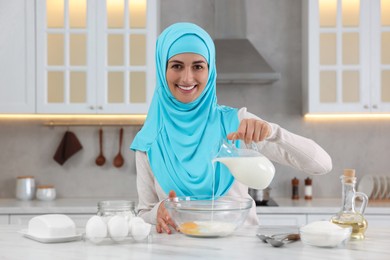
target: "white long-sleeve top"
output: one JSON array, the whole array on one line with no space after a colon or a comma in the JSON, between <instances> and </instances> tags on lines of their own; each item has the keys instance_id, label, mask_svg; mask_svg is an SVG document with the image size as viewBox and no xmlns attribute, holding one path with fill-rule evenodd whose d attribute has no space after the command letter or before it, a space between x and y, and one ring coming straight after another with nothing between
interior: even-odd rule
<instances>
[{"instance_id":1,"label":"white long-sleeve top","mask_svg":"<svg viewBox=\"0 0 390 260\"><path fill-rule=\"evenodd\" d=\"M330 156L317 144L312 140L292 133L282 128L276 124L270 123L272 130L270 136L265 140L257 145L260 152L270 160L284 165L288 165L296 169L309 174L324 174L329 172L332 168L332 162ZM137 175L137 189L139 198L138 209L138 215L147 222L156 225L157 211L162 200L166 199L169 196L162 190L151 169L149 161L145 152L137 151L135 155ZM248 187L235 180L226 195L251 198L248 192ZM256 225L259 223L256 214L256 209L254 201L253 206L250 211L245 224L250 225ZM238 112L239 121L250 118L260 119L260 118L248 112L246 108L241 108Z\"/></svg>"}]
</instances>

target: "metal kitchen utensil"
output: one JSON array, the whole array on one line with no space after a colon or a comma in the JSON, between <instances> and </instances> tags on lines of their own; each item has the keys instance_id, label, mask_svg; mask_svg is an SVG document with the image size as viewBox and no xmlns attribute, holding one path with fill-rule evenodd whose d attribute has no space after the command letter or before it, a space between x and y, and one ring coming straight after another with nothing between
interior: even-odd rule
<instances>
[{"instance_id":1,"label":"metal kitchen utensil","mask_svg":"<svg viewBox=\"0 0 390 260\"><path fill-rule=\"evenodd\" d=\"M106 160L103 154L103 131L100 127L99 132L99 139L100 153L96 159L95 163L99 166L105 165L104 164Z\"/></svg>"},{"instance_id":2,"label":"metal kitchen utensil","mask_svg":"<svg viewBox=\"0 0 390 260\"><path fill-rule=\"evenodd\" d=\"M266 242L270 244L274 247L280 247L284 245L285 243L292 242L300 240L300 235L298 234L288 234L287 236L279 240L273 237L266 239Z\"/></svg>"},{"instance_id":3,"label":"metal kitchen utensil","mask_svg":"<svg viewBox=\"0 0 390 260\"><path fill-rule=\"evenodd\" d=\"M258 233L259 234L256 234L257 237L265 243L267 243L267 239L272 239L272 237L262 234Z\"/></svg>"},{"instance_id":4,"label":"metal kitchen utensil","mask_svg":"<svg viewBox=\"0 0 390 260\"><path fill-rule=\"evenodd\" d=\"M292 242L300 240L300 235L296 233L288 234L275 234L270 236L258 233L256 235L259 239L265 243L268 243L275 247L279 247L284 245L284 244L288 242ZM278 237L281 237L279 240Z\"/></svg>"},{"instance_id":5,"label":"metal kitchen utensil","mask_svg":"<svg viewBox=\"0 0 390 260\"><path fill-rule=\"evenodd\" d=\"M114 159L113 166L114 164L114 166L119 168L120 167L124 164L124 159L122 155L121 154L123 134L123 128L120 129L119 145L119 149L118 153Z\"/></svg>"}]
</instances>

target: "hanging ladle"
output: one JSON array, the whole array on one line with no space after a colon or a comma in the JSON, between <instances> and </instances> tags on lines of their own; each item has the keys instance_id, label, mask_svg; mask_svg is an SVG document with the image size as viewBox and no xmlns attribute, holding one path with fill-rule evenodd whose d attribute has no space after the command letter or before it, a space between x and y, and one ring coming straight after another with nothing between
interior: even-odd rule
<instances>
[{"instance_id":1,"label":"hanging ladle","mask_svg":"<svg viewBox=\"0 0 390 260\"><path fill-rule=\"evenodd\" d=\"M124 160L122 154L121 156L121 151L123 135L123 128L120 129L119 146L119 150L117 155L115 156L113 164L114 166L119 168L120 167L124 164Z\"/></svg>"},{"instance_id":2,"label":"hanging ladle","mask_svg":"<svg viewBox=\"0 0 390 260\"><path fill-rule=\"evenodd\" d=\"M103 154L103 131L100 127L99 132L99 139L100 153L96 159L96 161L95 161L98 166L100 166L104 165L106 160Z\"/></svg>"}]
</instances>

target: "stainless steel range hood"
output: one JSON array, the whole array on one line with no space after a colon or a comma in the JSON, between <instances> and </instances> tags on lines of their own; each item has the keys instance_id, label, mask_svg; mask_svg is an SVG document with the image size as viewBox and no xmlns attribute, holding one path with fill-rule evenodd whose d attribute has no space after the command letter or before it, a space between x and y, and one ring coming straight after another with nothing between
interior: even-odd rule
<instances>
[{"instance_id":1,"label":"stainless steel range hood","mask_svg":"<svg viewBox=\"0 0 390 260\"><path fill-rule=\"evenodd\" d=\"M217 78L217 83L234 84L269 84L281 78L279 73L275 72L268 64L263 57L255 48L247 38L246 33L246 19L245 0L215 0L215 35L214 40L216 48Z\"/></svg>"}]
</instances>

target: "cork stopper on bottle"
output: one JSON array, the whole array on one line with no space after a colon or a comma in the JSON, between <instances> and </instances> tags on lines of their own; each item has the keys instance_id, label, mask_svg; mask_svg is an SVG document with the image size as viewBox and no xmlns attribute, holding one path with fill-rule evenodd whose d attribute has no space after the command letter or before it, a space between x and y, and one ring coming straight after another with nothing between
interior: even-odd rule
<instances>
[{"instance_id":1,"label":"cork stopper on bottle","mask_svg":"<svg viewBox=\"0 0 390 260\"><path fill-rule=\"evenodd\" d=\"M352 183L354 178L355 178L355 169L344 169L344 173L343 175L345 178L345 182L348 183Z\"/></svg>"},{"instance_id":2,"label":"cork stopper on bottle","mask_svg":"<svg viewBox=\"0 0 390 260\"><path fill-rule=\"evenodd\" d=\"M347 177L355 177L355 169L344 169L344 176Z\"/></svg>"}]
</instances>

